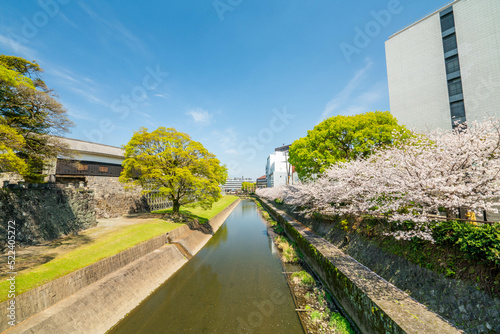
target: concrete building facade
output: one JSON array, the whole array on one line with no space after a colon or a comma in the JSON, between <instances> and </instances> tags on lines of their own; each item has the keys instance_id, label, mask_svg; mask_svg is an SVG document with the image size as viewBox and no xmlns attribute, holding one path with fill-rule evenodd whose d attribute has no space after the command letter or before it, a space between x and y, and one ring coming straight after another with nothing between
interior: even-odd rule
<instances>
[{"instance_id":1,"label":"concrete building facade","mask_svg":"<svg viewBox=\"0 0 500 334\"><path fill-rule=\"evenodd\" d=\"M254 183L255 183L255 180L251 178L246 178L242 176L241 178L235 177L237 178L228 178L226 182L222 187L222 188L225 193L230 192L237 192L241 191L243 182Z\"/></svg>"},{"instance_id":2,"label":"concrete building facade","mask_svg":"<svg viewBox=\"0 0 500 334\"><path fill-rule=\"evenodd\" d=\"M434 12L391 36L386 43L386 55L391 112L400 123L420 131L426 131L438 128L451 129L456 121L460 122L476 120L480 121L488 117L500 117L500 0L457 0Z\"/></svg>"},{"instance_id":3,"label":"concrete building facade","mask_svg":"<svg viewBox=\"0 0 500 334\"><path fill-rule=\"evenodd\" d=\"M297 173L296 174L294 168L288 161L288 152L290 145L286 145L275 149L275 152L274 152L268 156L266 167L266 175L267 187L272 187L290 184L298 183L299 181Z\"/></svg>"},{"instance_id":4,"label":"concrete building facade","mask_svg":"<svg viewBox=\"0 0 500 334\"><path fill-rule=\"evenodd\" d=\"M267 180L266 175L264 175L256 179L256 184L257 188L266 188L267 186Z\"/></svg>"}]
</instances>

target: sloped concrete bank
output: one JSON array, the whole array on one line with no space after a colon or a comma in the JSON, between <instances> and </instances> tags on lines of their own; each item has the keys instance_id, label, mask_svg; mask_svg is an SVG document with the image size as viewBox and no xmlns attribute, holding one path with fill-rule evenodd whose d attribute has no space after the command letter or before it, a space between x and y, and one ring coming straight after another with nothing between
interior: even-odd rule
<instances>
[{"instance_id":1,"label":"sloped concrete bank","mask_svg":"<svg viewBox=\"0 0 500 334\"><path fill-rule=\"evenodd\" d=\"M10 334L19 333L104 333L114 325L188 261L186 257L175 244L165 244L171 241L175 243L185 243L189 254L193 255L200 250L223 223L240 201L238 199L209 221L203 231L199 230L191 230L186 225L108 258L20 295L16 297L16 320L21 323L12 328L7 322L7 302L0 303L0 330Z\"/></svg>"},{"instance_id":2,"label":"sloped concrete bank","mask_svg":"<svg viewBox=\"0 0 500 334\"><path fill-rule=\"evenodd\" d=\"M340 250L282 211L278 209L264 199L259 199L263 205L283 227L288 236L295 241L304 255L306 260L319 275L347 313L363 333L464 333L456 328L402 291L379 276L349 256L344 254Z\"/></svg>"}]
</instances>

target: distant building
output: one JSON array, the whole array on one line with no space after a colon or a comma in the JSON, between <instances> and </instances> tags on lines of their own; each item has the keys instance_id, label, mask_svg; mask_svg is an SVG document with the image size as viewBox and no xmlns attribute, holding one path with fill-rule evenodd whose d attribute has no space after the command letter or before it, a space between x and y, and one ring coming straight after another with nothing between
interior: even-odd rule
<instances>
[{"instance_id":1,"label":"distant building","mask_svg":"<svg viewBox=\"0 0 500 334\"><path fill-rule=\"evenodd\" d=\"M222 188L226 193L231 192L237 192L241 191L243 181L244 182L255 183L255 180L251 178L244 178L243 176L240 178L228 178L226 182L222 187Z\"/></svg>"},{"instance_id":2,"label":"distant building","mask_svg":"<svg viewBox=\"0 0 500 334\"><path fill-rule=\"evenodd\" d=\"M296 172L295 174L293 166L288 163L288 152L290 145L286 145L281 147L276 148L274 153L270 154L267 160L266 169L266 175L267 187L272 187L289 184L293 184L299 181Z\"/></svg>"},{"instance_id":3,"label":"distant building","mask_svg":"<svg viewBox=\"0 0 500 334\"><path fill-rule=\"evenodd\" d=\"M267 182L266 175L260 176L262 177L257 178L256 183L256 187L259 188L266 188L267 186Z\"/></svg>"},{"instance_id":4,"label":"distant building","mask_svg":"<svg viewBox=\"0 0 500 334\"><path fill-rule=\"evenodd\" d=\"M486 117L498 117L500 109L500 0L456 0L396 33L386 41L386 51L388 78L391 112L401 124L423 131L437 128L451 129L455 121L465 121L482 120Z\"/></svg>"}]
</instances>

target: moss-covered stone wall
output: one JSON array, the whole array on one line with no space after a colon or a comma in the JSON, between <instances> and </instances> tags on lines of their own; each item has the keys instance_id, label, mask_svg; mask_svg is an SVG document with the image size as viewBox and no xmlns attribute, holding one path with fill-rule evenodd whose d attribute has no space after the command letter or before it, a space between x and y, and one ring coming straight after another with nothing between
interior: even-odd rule
<instances>
[{"instance_id":1,"label":"moss-covered stone wall","mask_svg":"<svg viewBox=\"0 0 500 334\"><path fill-rule=\"evenodd\" d=\"M344 254L334 246L265 200L261 199L263 205L283 227L288 236L294 240L304 255L307 261L320 276L349 316L363 333L460 333L461 331L454 327L446 321L376 274L349 256Z\"/></svg>"}]
</instances>

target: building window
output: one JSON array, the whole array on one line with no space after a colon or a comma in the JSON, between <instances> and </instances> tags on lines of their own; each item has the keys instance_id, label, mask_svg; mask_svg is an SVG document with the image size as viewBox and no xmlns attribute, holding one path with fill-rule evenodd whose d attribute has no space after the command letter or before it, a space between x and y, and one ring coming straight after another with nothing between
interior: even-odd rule
<instances>
[{"instance_id":1,"label":"building window","mask_svg":"<svg viewBox=\"0 0 500 334\"><path fill-rule=\"evenodd\" d=\"M79 171L88 171L88 165L80 164L78 164L77 169Z\"/></svg>"},{"instance_id":2,"label":"building window","mask_svg":"<svg viewBox=\"0 0 500 334\"><path fill-rule=\"evenodd\" d=\"M451 13L445 15L441 17L441 24L442 32L444 32L454 27L454 19L453 12L449 12Z\"/></svg>"},{"instance_id":3,"label":"building window","mask_svg":"<svg viewBox=\"0 0 500 334\"><path fill-rule=\"evenodd\" d=\"M453 50L457 49L457 43L456 36L457 35L453 34L449 36L448 36L443 39L444 51L446 53Z\"/></svg>"},{"instance_id":4,"label":"building window","mask_svg":"<svg viewBox=\"0 0 500 334\"><path fill-rule=\"evenodd\" d=\"M99 172L106 173L108 172L108 167L106 166L99 166Z\"/></svg>"},{"instance_id":5,"label":"building window","mask_svg":"<svg viewBox=\"0 0 500 334\"><path fill-rule=\"evenodd\" d=\"M447 74L450 74L460 70L459 61L458 55L456 56L451 57L447 59L446 60L446 70Z\"/></svg>"},{"instance_id":6,"label":"building window","mask_svg":"<svg viewBox=\"0 0 500 334\"><path fill-rule=\"evenodd\" d=\"M463 101L459 101L451 104L451 115L452 119L457 119L463 117L465 117L465 110L464 103Z\"/></svg>"},{"instance_id":7,"label":"building window","mask_svg":"<svg viewBox=\"0 0 500 334\"><path fill-rule=\"evenodd\" d=\"M452 127L454 128L459 124L466 122L466 118L465 111L464 101L458 101L460 102L451 103L451 113Z\"/></svg>"},{"instance_id":8,"label":"building window","mask_svg":"<svg viewBox=\"0 0 500 334\"><path fill-rule=\"evenodd\" d=\"M449 95L450 97L462 93L462 89L461 78L456 78L458 79L455 79L448 81L448 85Z\"/></svg>"}]
</instances>

